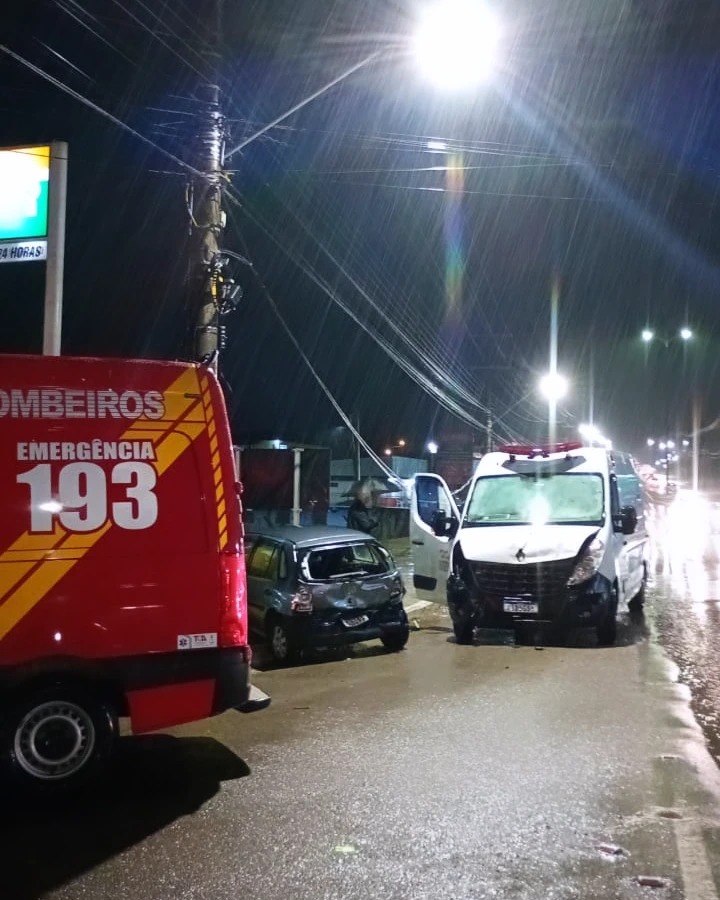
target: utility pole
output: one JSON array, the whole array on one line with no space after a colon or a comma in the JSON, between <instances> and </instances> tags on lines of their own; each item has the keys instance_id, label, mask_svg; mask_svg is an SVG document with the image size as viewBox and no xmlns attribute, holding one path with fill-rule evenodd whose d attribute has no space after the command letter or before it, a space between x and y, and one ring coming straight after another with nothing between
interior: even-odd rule
<instances>
[{"instance_id":1,"label":"utility pole","mask_svg":"<svg viewBox=\"0 0 720 900\"><path fill-rule=\"evenodd\" d=\"M354 464L355 470L355 480L359 482L362 478L361 455L361 447L359 439L355 438L354 444L355 456ZM359 414L357 414L355 424L358 435L360 431L360 421Z\"/></svg>"},{"instance_id":2,"label":"utility pole","mask_svg":"<svg viewBox=\"0 0 720 900\"><path fill-rule=\"evenodd\" d=\"M223 251L223 236L227 217L223 208L223 194L228 178L225 170L226 128L221 103L220 84L223 41L223 0L209 0L214 6L214 27L204 53L207 64L207 77L196 90L198 108L196 113L193 167L195 171L188 187L188 210L190 217L190 244L188 277L190 294L189 303L193 325L192 356L217 371L219 353L225 342L225 329L218 320L235 309L242 296L242 289L226 273L231 255L247 263L239 255Z\"/></svg>"},{"instance_id":3,"label":"utility pole","mask_svg":"<svg viewBox=\"0 0 720 900\"><path fill-rule=\"evenodd\" d=\"M697 494L699 487L699 444L700 418L700 398L696 395L693 400L692 417L692 483L693 491Z\"/></svg>"},{"instance_id":4,"label":"utility pole","mask_svg":"<svg viewBox=\"0 0 720 900\"><path fill-rule=\"evenodd\" d=\"M202 174L194 177L190 186L191 241L189 274L192 309L195 321L193 347L194 359L210 364L217 372L218 354L221 347L221 327L219 323L223 279L222 274L227 262L221 251L221 241L225 225L225 213L222 208L222 197L226 176L223 168L224 162L225 136L224 119L220 105L220 87L216 84L206 84L199 89L200 108L196 116L197 126L195 168Z\"/></svg>"},{"instance_id":5,"label":"utility pole","mask_svg":"<svg viewBox=\"0 0 720 900\"><path fill-rule=\"evenodd\" d=\"M588 424L594 427L595 377L594 350L594 346L591 340L589 351L589 373L588 396Z\"/></svg>"}]
</instances>

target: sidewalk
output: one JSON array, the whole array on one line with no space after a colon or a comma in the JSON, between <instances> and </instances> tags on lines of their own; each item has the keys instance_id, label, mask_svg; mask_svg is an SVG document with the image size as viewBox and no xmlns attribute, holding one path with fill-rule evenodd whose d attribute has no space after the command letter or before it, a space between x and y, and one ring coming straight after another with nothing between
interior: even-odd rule
<instances>
[{"instance_id":1,"label":"sidewalk","mask_svg":"<svg viewBox=\"0 0 720 900\"><path fill-rule=\"evenodd\" d=\"M413 584L413 574L414 570L409 536L384 540L383 544L391 553L401 572L407 592L404 599L404 605L407 613L411 614L430 607L443 604L435 604L430 601L419 598Z\"/></svg>"}]
</instances>

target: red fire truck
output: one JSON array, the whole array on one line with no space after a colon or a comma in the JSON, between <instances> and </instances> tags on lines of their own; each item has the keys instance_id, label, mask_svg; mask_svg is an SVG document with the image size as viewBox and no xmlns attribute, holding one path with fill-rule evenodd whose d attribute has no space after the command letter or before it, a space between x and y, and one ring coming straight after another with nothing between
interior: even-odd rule
<instances>
[{"instance_id":1,"label":"red fire truck","mask_svg":"<svg viewBox=\"0 0 720 900\"><path fill-rule=\"evenodd\" d=\"M0 736L0 761L17 781L49 788L82 780L107 758L117 734L119 717L128 717L134 733L154 730L210 716L231 707L249 711L268 705L269 698L251 686L241 515L229 427L223 397L212 371L185 363L0 355Z\"/></svg>"}]
</instances>

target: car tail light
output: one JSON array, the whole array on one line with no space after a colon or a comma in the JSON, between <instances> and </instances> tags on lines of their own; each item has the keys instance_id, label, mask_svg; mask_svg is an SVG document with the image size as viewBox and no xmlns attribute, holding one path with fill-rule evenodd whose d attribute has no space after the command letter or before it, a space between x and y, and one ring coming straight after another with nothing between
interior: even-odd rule
<instances>
[{"instance_id":1,"label":"car tail light","mask_svg":"<svg viewBox=\"0 0 720 900\"><path fill-rule=\"evenodd\" d=\"M247 644L247 610L245 565L244 556L237 552L225 552L220 554L220 568L222 596L221 601L222 605L219 635L219 646L224 647L242 646Z\"/></svg>"},{"instance_id":2,"label":"car tail light","mask_svg":"<svg viewBox=\"0 0 720 900\"><path fill-rule=\"evenodd\" d=\"M306 586L302 585L299 589L292 597L290 603L291 612L302 613L310 613L313 609L313 599L311 590Z\"/></svg>"},{"instance_id":3,"label":"car tail light","mask_svg":"<svg viewBox=\"0 0 720 900\"><path fill-rule=\"evenodd\" d=\"M406 591L400 575L396 575L393 579L390 595L390 599L395 599L402 598Z\"/></svg>"}]
</instances>

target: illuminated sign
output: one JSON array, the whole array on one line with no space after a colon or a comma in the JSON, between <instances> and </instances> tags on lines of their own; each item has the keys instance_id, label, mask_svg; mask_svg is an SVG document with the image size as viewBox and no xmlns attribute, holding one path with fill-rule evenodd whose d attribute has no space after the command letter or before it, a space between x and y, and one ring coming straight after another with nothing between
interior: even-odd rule
<instances>
[{"instance_id":1,"label":"illuminated sign","mask_svg":"<svg viewBox=\"0 0 720 900\"><path fill-rule=\"evenodd\" d=\"M48 208L50 153L50 146L9 148L0 150L0 262L46 259L46 241L48 226Z\"/></svg>"}]
</instances>

